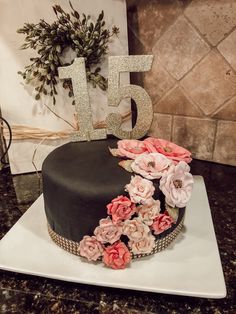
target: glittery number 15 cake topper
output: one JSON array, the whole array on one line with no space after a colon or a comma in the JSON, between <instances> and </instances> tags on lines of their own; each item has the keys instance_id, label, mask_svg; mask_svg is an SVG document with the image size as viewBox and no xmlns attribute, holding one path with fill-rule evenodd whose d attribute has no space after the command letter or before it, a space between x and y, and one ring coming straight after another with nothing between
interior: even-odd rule
<instances>
[{"instance_id":1,"label":"glittery number 15 cake topper","mask_svg":"<svg viewBox=\"0 0 236 314\"><path fill-rule=\"evenodd\" d=\"M121 130L122 119L121 115L117 113L113 113L109 114L106 120L108 130L114 135L119 138L130 138L137 139L143 137L147 132L151 125L153 117L153 112L151 100L149 96L145 90L139 86L132 84L120 86L120 72L142 72L150 70L152 65L153 57L152 55L141 55L137 56L115 56L109 57L108 91L108 105L111 106L117 107L122 99L127 98L131 98L136 102L137 110L137 120L134 128L130 131ZM106 129L94 129L92 122L92 114L88 91L85 68L84 58L76 58L70 66L59 68L59 78L64 79L71 79L72 82L75 100L75 105L79 126L79 130L72 140L79 141L102 139L106 138Z\"/></svg>"}]
</instances>

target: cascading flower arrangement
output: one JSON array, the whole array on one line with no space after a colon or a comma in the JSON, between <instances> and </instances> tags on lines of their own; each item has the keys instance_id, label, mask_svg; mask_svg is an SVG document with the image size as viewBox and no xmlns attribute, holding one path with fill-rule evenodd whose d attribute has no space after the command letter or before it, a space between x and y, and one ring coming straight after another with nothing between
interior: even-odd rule
<instances>
[{"instance_id":1,"label":"cascading flower arrangement","mask_svg":"<svg viewBox=\"0 0 236 314\"><path fill-rule=\"evenodd\" d=\"M68 1L72 10L70 14L64 11L60 5L53 5L53 10L57 18L57 20L50 24L42 19L38 24L30 23L26 23L17 32L25 35L25 42L20 49L32 49L37 51L38 56L30 58L31 64L25 67L26 70L17 72L23 77L26 84L31 84L34 88L36 92L35 100L39 100L43 94L51 96L54 104L56 103L57 87L59 81L58 76L58 67L67 66L71 64L75 57L84 57L88 82L94 87L98 86L103 90L107 90L107 80L104 76L100 74L101 68L98 66L108 51L108 46L111 39L114 35L118 35L119 29L115 26L110 30L105 27L104 12L100 13L95 23L92 22L90 15L80 14L73 7L70 1ZM67 90L69 97L73 96L72 80L68 79L63 81L63 88ZM69 50L73 51L74 58L69 62L65 60L65 52ZM75 104L73 99L72 104Z\"/></svg>"},{"instance_id":2,"label":"cascading flower arrangement","mask_svg":"<svg viewBox=\"0 0 236 314\"><path fill-rule=\"evenodd\" d=\"M190 168L187 163L191 162L191 153L187 150L175 144L165 140L152 138L148 138L143 141L135 140L122 140L118 141L118 148L109 149L113 156L120 157L124 159L118 164L134 174L131 178L130 182L124 187L126 194L117 196L107 206L107 217L100 220L99 224L94 231L94 235L90 236L86 235L80 242L79 249L80 256L87 258L88 261L93 261L102 260L105 265L114 269L125 269L135 255L149 255L155 252L156 237L173 226L176 222L176 217L171 210L185 207L190 198L193 186L193 178L190 172ZM165 197L166 210L161 212L160 200L154 198L155 189L154 182L159 179L159 187Z\"/></svg>"}]
</instances>

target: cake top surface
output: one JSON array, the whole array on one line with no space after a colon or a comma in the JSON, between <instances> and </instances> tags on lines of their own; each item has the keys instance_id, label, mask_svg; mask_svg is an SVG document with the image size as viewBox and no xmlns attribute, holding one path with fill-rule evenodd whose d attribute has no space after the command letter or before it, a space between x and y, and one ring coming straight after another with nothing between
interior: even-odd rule
<instances>
[{"instance_id":1,"label":"cake top surface","mask_svg":"<svg viewBox=\"0 0 236 314\"><path fill-rule=\"evenodd\" d=\"M115 147L117 142L115 139L106 139L108 140L103 140L87 142L78 142L80 143L71 142L57 148L45 159L43 166L43 172L45 176L49 170L50 174L50 177L57 182L61 182L61 184L66 184L69 189L75 189L79 188L82 194L85 195L88 193L89 198L100 194L106 197L106 194L110 196L110 193L120 193L120 185L125 186L132 175L117 165L117 159L112 157L109 151L109 147Z\"/></svg>"}]
</instances>

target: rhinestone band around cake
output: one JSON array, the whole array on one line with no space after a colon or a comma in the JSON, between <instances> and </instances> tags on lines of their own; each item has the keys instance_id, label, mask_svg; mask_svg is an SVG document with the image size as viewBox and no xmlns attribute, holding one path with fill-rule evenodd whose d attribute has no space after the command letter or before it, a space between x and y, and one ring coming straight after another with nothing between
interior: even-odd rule
<instances>
[{"instance_id":1,"label":"rhinestone band around cake","mask_svg":"<svg viewBox=\"0 0 236 314\"><path fill-rule=\"evenodd\" d=\"M132 253L132 259L135 259L155 254L167 248L170 244L179 234L183 226L184 222L184 216L182 219L173 231L161 239L156 239L155 241L155 245L151 253L147 254L136 254ZM48 231L51 238L55 243L63 249L74 255L80 256L79 251L79 242L69 240L54 232L48 223Z\"/></svg>"}]
</instances>

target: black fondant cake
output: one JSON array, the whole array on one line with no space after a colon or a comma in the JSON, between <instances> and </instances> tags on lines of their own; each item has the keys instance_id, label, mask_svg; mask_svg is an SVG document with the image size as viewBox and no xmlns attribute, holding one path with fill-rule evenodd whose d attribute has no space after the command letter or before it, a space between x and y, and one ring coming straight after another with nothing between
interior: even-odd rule
<instances>
[{"instance_id":1,"label":"black fondant cake","mask_svg":"<svg viewBox=\"0 0 236 314\"><path fill-rule=\"evenodd\" d=\"M64 145L54 150L45 160L42 167L43 187L45 210L49 228L49 232L52 238L56 243L72 253L79 255L79 242L87 235L92 236L96 227L99 226L99 221L107 217L107 206L116 196L129 194L123 189L131 179L132 173L126 171L121 167L118 166L118 159L112 156L108 147L116 147L118 140L110 139L102 140L87 142L72 142ZM165 248L175 237L179 232L183 224L185 208L179 208L177 219L167 230L159 234L155 235L156 244L152 251L148 254L132 254L133 257L139 257L152 254ZM159 187L159 180L152 180L156 190L152 198L161 200L161 214L166 210L165 198ZM125 244L129 243L127 239L123 239Z\"/></svg>"},{"instance_id":2,"label":"black fondant cake","mask_svg":"<svg viewBox=\"0 0 236 314\"><path fill-rule=\"evenodd\" d=\"M48 222L53 231L70 240L76 241L80 241L84 235L91 234L101 219L107 216L107 211L106 206L115 196L123 194L125 185L130 181L131 174L118 166L117 159L111 156L108 147L117 145L115 140L98 140L100 141L82 142L72 142L64 145L54 150L45 160L42 167L43 185L43 190L46 214Z\"/></svg>"}]
</instances>

